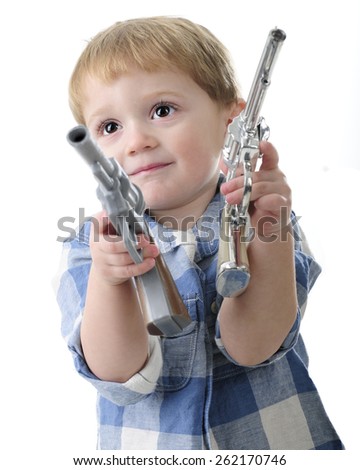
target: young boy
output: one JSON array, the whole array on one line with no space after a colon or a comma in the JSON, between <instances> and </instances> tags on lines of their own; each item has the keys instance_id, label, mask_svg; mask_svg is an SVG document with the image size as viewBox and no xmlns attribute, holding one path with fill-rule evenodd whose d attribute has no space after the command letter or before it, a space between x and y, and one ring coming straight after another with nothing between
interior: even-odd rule
<instances>
[{"instance_id":1,"label":"young boy","mask_svg":"<svg viewBox=\"0 0 360 470\"><path fill-rule=\"evenodd\" d=\"M147 205L146 218L157 242L156 247L140 236L139 245L143 250L144 260L139 265L133 262L121 239L108 236L109 226L104 213L96 214L98 224L84 223L77 237L64 242L65 267L59 279L58 299L63 315L62 332L73 355L77 371L98 389L98 448L108 449L342 449L342 444L327 416L307 369L308 358L298 329L308 293L321 270L314 259L303 251L299 237L284 236L289 230L291 207L291 191L278 165L278 155L271 143L261 142L262 161L260 170L254 174L252 195L251 222L255 235L248 248L252 277L247 290L237 298L221 298L215 287L220 215L225 199L232 204L241 202L243 190L242 175L226 183L219 170L225 171L220 156L228 125L244 106L226 49L208 30L185 19L158 17L118 22L89 41L76 66L70 84L70 105L76 120L87 127L106 155L115 157L133 182L141 188ZM148 336L132 278L153 268L159 249L163 254L193 322L181 334L168 338ZM172 236L167 243L159 234L164 220ZM200 229L204 219L213 237ZM262 224L263 217L271 217L272 223Z\"/></svg>"}]
</instances>

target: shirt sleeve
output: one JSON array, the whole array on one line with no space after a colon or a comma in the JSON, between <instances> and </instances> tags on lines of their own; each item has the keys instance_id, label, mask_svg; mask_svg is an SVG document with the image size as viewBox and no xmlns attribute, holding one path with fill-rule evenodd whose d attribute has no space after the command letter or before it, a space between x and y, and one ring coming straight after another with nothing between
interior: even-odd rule
<instances>
[{"instance_id":1,"label":"shirt sleeve","mask_svg":"<svg viewBox=\"0 0 360 470\"><path fill-rule=\"evenodd\" d=\"M296 319L290 331L277 352L267 360L254 367L258 367L275 361L280 358L296 345L299 335L301 320L304 314L309 293L321 271L321 268L314 258L310 250L303 232L299 225L296 215L292 213L291 221L293 229L293 234L295 253L296 287L297 293L297 301L298 305ZM218 347L223 354L232 362L240 366L228 353L222 342L219 321L217 321L215 332L215 340ZM218 304L221 304L222 298L218 300Z\"/></svg>"},{"instance_id":2,"label":"shirt sleeve","mask_svg":"<svg viewBox=\"0 0 360 470\"><path fill-rule=\"evenodd\" d=\"M90 223L85 223L75 236L64 241L59 270L54 281L54 287L58 304L61 312L61 332L73 357L75 368L79 374L93 385L102 396L119 405L125 405L135 403L154 391L162 368L162 355L158 337L149 336L149 356L144 368L124 383L102 381L91 372L84 358L80 338L80 330L85 302L88 280L91 264L91 257L89 243Z\"/></svg>"}]
</instances>

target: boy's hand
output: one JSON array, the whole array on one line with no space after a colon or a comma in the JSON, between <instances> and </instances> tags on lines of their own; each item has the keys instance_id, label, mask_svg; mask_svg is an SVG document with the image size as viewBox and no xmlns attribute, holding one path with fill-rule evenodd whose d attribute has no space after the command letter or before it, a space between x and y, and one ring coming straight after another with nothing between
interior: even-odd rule
<instances>
[{"instance_id":1,"label":"boy's hand","mask_svg":"<svg viewBox=\"0 0 360 470\"><path fill-rule=\"evenodd\" d=\"M149 242L142 234L138 236L138 248L142 250L143 258L143 262L138 264L134 262L127 250L124 241L116 234L114 229L105 212L103 211L94 216L94 220L91 227L90 246L94 270L97 276L106 283L112 285L118 285L123 283L132 277L143 274L153 268L155 264L155 258L159 253L157 246Z\"/></svg>"},{"instance_id":2,"label":"boy's hand","mask_svg":"<svg viewBox=\"0 0 360 470\"><path fill-rule=\"evenodd\" d=\"M253 183L251 197L251 202L249 211L251 218L251 224L256 230L259 236L269 236L277 233L289 223L291 207L291 190L286 180L285 176L278 167L278 154L274 146L265 140L260 143L260 151L263 155L260 170L252 173ZM230 181L225 183L221 187L221 191L226 197L226 201L230 204L240 204L243 195L244 179L242 174L240 174L241 168L239 168L239 175Z\"/></svg>"}]
</instances>

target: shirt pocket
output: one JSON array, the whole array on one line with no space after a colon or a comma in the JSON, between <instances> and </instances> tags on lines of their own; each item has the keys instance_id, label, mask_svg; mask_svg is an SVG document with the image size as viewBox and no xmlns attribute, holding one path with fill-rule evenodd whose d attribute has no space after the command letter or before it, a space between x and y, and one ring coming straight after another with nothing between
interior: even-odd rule
<instances>
[{"instance_id":1,"label":"shirt pocket","mask_svg":"<svg viewBox=\"0 0 360 470\"><path fill-rule=\"evenodd\" d=\"M198 321L194 321L197 317L197 307L198 297L195 293L194 295L188 295L184 301L187 308L193 321L178 335L161 339L161 345L163 361L163 365L162 372L157 384L156 391L161 392L172 392L180 390L187 385L191 377L195 358L198 339L199 327Z\"/></svg>"}]
</instances>

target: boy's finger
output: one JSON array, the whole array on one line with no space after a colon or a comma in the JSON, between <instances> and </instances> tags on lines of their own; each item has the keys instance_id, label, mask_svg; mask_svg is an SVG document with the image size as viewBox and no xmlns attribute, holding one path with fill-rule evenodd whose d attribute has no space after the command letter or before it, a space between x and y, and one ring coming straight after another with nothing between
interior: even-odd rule
<instances>
[{"instance_id":1,"label":"boy's finger","mask_svg":"<svg viewBox=\"0 0 360 470\"><path fill-rule=\"evenodd\" d=\"M235 178L223 183L220 188L221 193L225 195L229 194L229 193L243 188L244 184L244 178L241 176Z\"/></svg>"},{"instance_id":2,"label":"boy's finger","mask_svg":"<svg viewBox=\"0 0 360 470\"><path fill-rule=\"evenodd\" d=\"M272 170L277 168L278 167L279 157L277 151L273 145L269 142L265 141L261 141L260 144L259 148L262 155L262 160L260 169L263 170Z\"/></svg>"},{"instance_id":3,"label":"boy's finger","mask_svg":"<svg viewBox=\"0 0 360 470\"><path fill-rule=\"evenodd\" d=\"M116 232L105 210L104 210L100 212L99 212L92 216L92 230L94 234L99 235L116 235Z\"/></svg>"}]
</instances>

